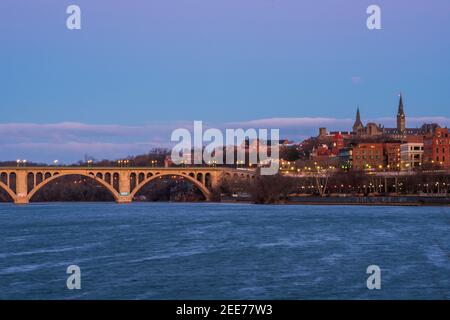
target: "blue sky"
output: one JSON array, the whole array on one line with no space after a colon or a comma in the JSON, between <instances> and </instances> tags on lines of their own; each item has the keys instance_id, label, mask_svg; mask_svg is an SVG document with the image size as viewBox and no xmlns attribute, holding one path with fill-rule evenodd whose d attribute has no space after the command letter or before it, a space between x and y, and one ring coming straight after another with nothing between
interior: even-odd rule
<instances>
[{"instance_id":1,"label":"blue sky","mask_svg":"<svg viewBox=\"0 0 450 320\"><path fill-rule=\"evenodd\" d=\"M284 134L295 140L316 132L315 124L326 118L328 127L343 130L354 116L356 105L360 106L363 118L390 121L396 112L398 92L404 92L406 112L411 126L419 125L423 118L439 117L444 126L450 117L450 4L448 0L410 1L320 0L313 1L281 0L132 0L127 1L85 0L1 0L0 8L0 133L7 134L15 128L16 135L0 138L0 145L4 151L1 160L27 157L32 160L47 161L55 157L70 161L80 160L85 153L117 157L145 151L149 146L167 143L170 138L170 131L176 124L199 120L221 127L234 123L249 124L261 119L265 125L280 126ZM366 7L374 2L382 8L382 30L370 31L366 28ZM82 11L82 29L74 31L65 29L66 9L69 4L78 4ZM311 125L303 118L320 118ZM138 137L133 135L134 130L143 130ZM90 128L88 134L78 128ZM110 128L121 128L112 133Z\"/></svg>"}]
</instances>

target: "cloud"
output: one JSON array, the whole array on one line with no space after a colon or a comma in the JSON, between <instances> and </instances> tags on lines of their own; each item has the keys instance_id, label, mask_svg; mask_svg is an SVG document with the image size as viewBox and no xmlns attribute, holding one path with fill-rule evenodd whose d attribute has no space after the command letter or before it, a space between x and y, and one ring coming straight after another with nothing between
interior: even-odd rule
<instances>
[{"instance_id":1,"label":"cloud","mask_svg":"<svg viewBox=\"0 0 450 320\"><path fill-rule=\"evenodd\" d=\"M185 128L192 130L193 122L159 122L149 123L141 126L101 125L67 122L51 124L17 123L0 124L0 148L1 152L0 161L19 159L26 159L30 161L51 163L55 158L64 163L72 163L82 159L87 154L97 159L114 159L144 153L155 147L165 147L169 148L172 144L170 140L172 131L177 128ZM317 135L319 127L324 127L332 131L345 131L350 130L354 120L350 119L301 117L302 118L278 118L258 119L246 121L225 123L204 123L204 128L212 127L224 130L228 128L255 128L280 129L280 136L298 142L308 137ZM450 118L444 117L407 117L407 127L418 127L425 123L438 123L442 126L450 126ZM395 117L370 119L365 122L381 123L387 127L393 127L397 124Z\"/></svg>"},{"instance_id":2,"label":"cloud","mask_svg":"<svg viewBox=\"0 0 450 320\"><path fill-rule=\"evenodd\" d=\"M30 161L45 162L50 162L56 159L66 163L76 162L88 154L98 159L125 157L129 155L145 153L154 147L170 147L170 134L173 128L184 125L180 123L164 124L155 123L151 125L141 126L98 125L65 122L67 123L47 124L17 123L0 124L0 145L2 152L1 160L26 159Z\"/></svg>"},{"instance_id":3,"label":"cloud","mask_svg":"<svg viewBox=\"0 0 450 320\"><path fill-rule=\"evenodd\" d=\"M229 123L232 125L247 127L277 128L295 127L300 128L317 128L321 126L347 126L352 123L352 119L321 118L306 117L300 118L274 118L254 120L243 122Z\"/></svg>"}]
</instances>

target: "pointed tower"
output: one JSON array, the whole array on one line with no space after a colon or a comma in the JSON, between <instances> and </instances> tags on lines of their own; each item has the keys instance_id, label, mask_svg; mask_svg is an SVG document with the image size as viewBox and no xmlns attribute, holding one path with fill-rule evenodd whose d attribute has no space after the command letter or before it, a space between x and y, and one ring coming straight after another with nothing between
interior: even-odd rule
<instances>
[{"instance_id":1,"label":"pointed tower","mask_svg":"<svg viewBox=\"0 0 450 320\"><path fill-rule=\"evenodd\" d=\"M360 130L364 129L364 126L362 122L361 123L360 111L358 106L357 108L356 119L354 124L353 127L353 131L354 133L358 133Z\"/></svg>"},{"instance_id":2,"label":"pointed tower","mask_svg":"<svg viewBox=\"0 0 450 320\"><path fill-rule=\"evenodd\" d=\"M406 129L406 121L405 116L403 103L402 94L400 94L398 110L397 117L397 129L400 134L401 134L405 133Z\"/></svg>"}]
</instances>

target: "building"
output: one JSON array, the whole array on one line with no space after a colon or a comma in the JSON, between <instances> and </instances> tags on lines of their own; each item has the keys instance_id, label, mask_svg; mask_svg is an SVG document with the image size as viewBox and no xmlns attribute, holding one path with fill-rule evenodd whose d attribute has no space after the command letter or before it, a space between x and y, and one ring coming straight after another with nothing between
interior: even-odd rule
<instances>
[{"instance_id":1,"label":"building","mask_svg":"<svg viewBox=\"0 0 450 320\"><path fill-rule=\"evenodd\" d=\"M338 156L338 166L343 170L348 171L352 169L353 163L353 148L349 147L344 147L346 148L341 149Z\"/></svg>"},{"instance_id":2,"label":"building","mask_svg":"<svg viewBox=\"0 0 450 320\"><path fill-rule=\"evenodd\" d=\"M401 161L400 156L400 149L401 143L399 142L388 142L384 143L384 150L385 162L386 168L392 170L399 169Z\"/></svg>"},{"instance_id":3,"label":"building","mask_svg":"<svg viewBox=\"0 0 450 320\"><path fill-rule=\"evenodd\" d=\"M406 140L410 136L419 136L433 133L436 128L439 128L439 125L434 123L428 124L424 124L419 128L406 128L406 117L404 109L403 97L400 93L397 114L397 124L396 128L386 128L380 124L376 124L372 122L368 123L365 127L362 122L359 107L357 109L356 118L353 127L353 134L361 138L374 138L379 137L402 140Z\"/></svg>"},{"instance_id":4,"label":"building","mask_svg":"<svg viewBox=\"0 0 450 320\"><path fill-rule=\"evenodd\" d=\"M434 163L449 169L450 154L447 129L442 129L437 123L426 123L416 128L407 128L404 100L400 94L397 108L395 128L387 128L380 124L370 122L365 125L361 118L360 108L357 107L355 120L351 132L328 132L326 128L319 128L319 135L306 140L300 145L299 151L304 157L319 163L327 163L335 159L340 168L347 170L364 170L368 169L387 170L399 170L406 167L416 168L427 163Z\"/></svg>"},{"instance_id":5,"label":"building","mask_svg":"<svg viewBox=\"0 0 450 320\"><path fill-rule=\"evenodd\" d=\"M344 138L342 134L340 133L335 133L333 138L332 147L332 151L331 149L332 154L336 156L339 155L340 150L344 148L345 147L344 142Z\"/></svg>"},{"instance_id":6,"label":"building","mask_svg":"<svg viewBox=\"0 0 450 320\"><path fill-rule=\"evenodd\" d=\"M353 145L352 156L352 166L353 170L363 170L379 168L383 168L384 166L383 143L360 143L354 146Z\"/></svg>"},{"instance_id":7,"label":"building","mask_svg":"<svg viewBox=\"0 0 450 320\"><path fill-rule=\"evenodd\" d=\"M423 162L424 144L422 143L405 143L400 145L401 167L402 170L408 170L421 167Z\"/></svg>"},{"instance_id":8,"label":"building","mask_svg":"<svg viewBox=\"0 0 450 320\"><path fill-rule=\"evenodd\" d=\"M398 106L397 121L397 133L400 134L405 134L406 130L406 119L404 111L403 103L403 99L401 94L400 93L399 108Z\"/></svg>"},{"instance_id":9,"label":"building","mask_svg":"<svg viewBox=\"0 0 450 320\"><path fill-rule=\"evenodd\" d=\"M432 135L425 136L423 141L424 147L424 152L423 159L424 163L433 165L438 166L444 169L450 169L450 143L449 130L446 128L436 128Z\"/></svg>"},{"instance_id":10,"label":"building","mask_svg":"<svg viewBox=\"0 0 450 320\"><path fill-rule=\"evenodd\" d=\"M319 127L319 137L325 137L327 134L327 129L325 127L321 127L320 129Z\"/></svg>"},{"instance_id":11,"label":"building","mask_svg":"<svg viewBox=\"0 0 450 320\"><path fill-rule=\"evenodd\" d=\"M362 133L365 129L365 128L361 120L360 111L358 106L357 109L356 118L353 127L353 133L357 133L355 134Z\"/></svg>"},{"instance_id":12,"label":"building","mask_svg":"<svg viewBox=\"0 0 450 320\"><path fill-rule=\"evenodd\" d=\"M326 144L322 144L313 149L312 153L311 154L311 158L312 160L317 162L320 163L323 161L327 161L329 158L333 157L332 150Z\"/></svg>"}]
</instances>

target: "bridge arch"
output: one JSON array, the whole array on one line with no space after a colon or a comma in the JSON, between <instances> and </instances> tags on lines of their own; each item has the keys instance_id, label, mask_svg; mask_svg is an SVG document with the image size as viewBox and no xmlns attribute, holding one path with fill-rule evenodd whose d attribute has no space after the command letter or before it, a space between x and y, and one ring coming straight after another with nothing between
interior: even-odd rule
<instances>
[{"instance_id":1,"label":"bridge arch","mask_svg":"<svg viewBox=\"0 0 450 320\"><path fill-rule=\"evenodd\" d=\"M0 188L6 191L10 197L11 197L14 202L16 198L16 194L5 184L1 181L0 182Z\"/></svg>"},{"instance_id":2,"label":"bridge arch","mask_svg":"<svg viewBox=\"0 0 450 320\"><path fill-rule=\"evenodd\" d=\"M70 172L66 173L62 173L54 175L44 180L38 185L37 185L28 193L27 197L27 201L30 201L31 199L35 194L37 192L41 189L46 185L52 181L65 176L74 175L78 175L86 177L97 182L103 186L111 193L115 200L119 200L119 195L117 191L115 190L113 186L105 182L105 181L90 173L89 174L78 172Z\"/></svg>"},{"instance_id":3,"label":"bridge arch","mask_svg":"<svg viewBox=\"0 0 450 320\"><path fill-rule=\"evenodd\" d=\"M160 174L157 174L150 177L146 179L137 185L131 193L130 195L132 200L138 191L147 184L156 179L166 176L176 176L184 178L188 181L195 185L202 193L207 201L211 201L211 192L199 181L189 175L184 174L180 173L164 173Z\"/></svg>"}]
</instances>

